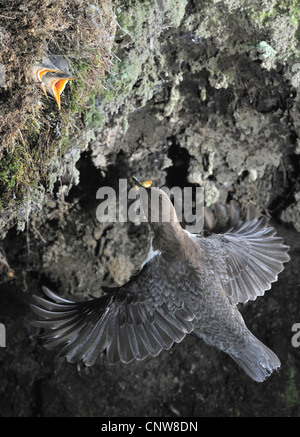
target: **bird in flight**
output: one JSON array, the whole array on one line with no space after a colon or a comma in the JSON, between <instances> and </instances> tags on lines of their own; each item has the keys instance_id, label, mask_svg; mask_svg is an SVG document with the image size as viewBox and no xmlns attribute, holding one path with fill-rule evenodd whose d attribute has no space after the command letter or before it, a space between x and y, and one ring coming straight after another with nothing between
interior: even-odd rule
<instances>
[{"instance_id":1,"label":"bird in flight","mask_svg":"<svg viewBox=\"0 0 300 437\"><path fill-rule=\"evenodd\" d=\"M274 353L251 333L237 307L237 303L245 303L265 294L289 260L288 248L265 217L257 217L254 205L250 202L243 217L237 202L231 201L229 207L216 203L214 214L209 208L205 208L206 231L198 235L186 232L179 222L172 203L164 191L151 185L150 180L142 185L133 177L133 183L147 192L148 196L142 196L142 210L148 214L148 221L153 234L153 254L139 272L123 285L112 289L103 288L104 296L87 301L75 302L64 298L44 287L44 297L34 296L33 311L40 317L31 324L45 331L41 337L47 349L59 348L59 355L65 357L70 362L82 361L88 366L94 365L101 353L105 352L108 364L120 362L128 363L134 360L142 360L149 355L155 357L163 350L169 350L175 342L180 343L187 334L193 333L207 343L230 355L249 377L258 382L262 382L280 367L280 361ZM222 223L227 225L225 232L213 233L214 229ZM150 202L151 196L157 196L159 202Z\"/></svg>"}]
</instances>

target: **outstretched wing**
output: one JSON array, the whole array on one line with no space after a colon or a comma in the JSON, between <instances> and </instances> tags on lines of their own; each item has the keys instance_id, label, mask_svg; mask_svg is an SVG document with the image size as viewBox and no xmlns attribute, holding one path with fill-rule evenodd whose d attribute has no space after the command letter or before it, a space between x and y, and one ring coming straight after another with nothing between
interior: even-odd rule
<instances>
[{"instance_id":1,"label":"outstretched wing","mask_svg":"<svg viewBox=\"0 0 300 437\"><path fill-rule=\"evenodd\" d=\"M246 216L245 221L241 222L238 218L235 219L236 225L227 232L220 234L213 234L206 238L197 238L198 243L205 252L213 265L218 276L223 283L227 294L233 304L244 303L250 300L254 300L259 296L264 295L265 291L270 289L273 282L277 281L278 275L284 268L284 264L290 260L288 253L289 247L284 244L282 238L276 236L276 230L268 225L268 221L267 217L255 218L253 205L249 206Z\"/></svg>"},{"instance_id":2,"label":"outstretched wing","mask_svg":"<svg viewBox=\"0 0 300 437\"><path fill-rule=\"evenodd\" d=\"M156 356L164 349L169 350L174 342L180 343L187 334L193 330L193 313L174 295L175 291L167 285L161 269L156 268L154 280L153 264L158 260L153 260L144 267L140 274L121 287L102 297L84 302L73 302L62 298L46 288L42 288L47 298L33 296L38 305L31 305L33 310L42 320L31 322L33 326L45 329L46 333L42 336L48 349L60 347L59 355L66 357L69 362L76 362L82 359L87 366L93 365L101 353L106 351L108 363L113 364L119 361L127 363L135 359L140 361L149 355Z\"/></svg>"}]
</instances>

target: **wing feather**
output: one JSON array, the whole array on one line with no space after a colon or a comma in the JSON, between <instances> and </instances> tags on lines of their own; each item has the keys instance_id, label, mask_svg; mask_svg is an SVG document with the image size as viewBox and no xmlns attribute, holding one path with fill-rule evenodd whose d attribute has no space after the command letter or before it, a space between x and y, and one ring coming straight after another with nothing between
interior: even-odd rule
<instances>
[{"instance_id":1,"label":"wing feather","mask_svg":"<svg viewBox=\"0 0 300 437\"><path fill-rule=\"evenodd\" d=\"M232 303L236 304L240 302L244 303L250 300L255 300L258 296L262 296L266 290L270 289L273 282L277 281L278 275L284 268L284 263L288 262L290 258L288 254L289 247L285 245L282 238L276 236L276 232L274 228L270 226L267 217L256 218L254 206L252 204L248 207L244 222L237 220L237 211L234 207L231 217L237 225L232 227L226 232L222 234L212 234L207 237L201 237L197 238L198 243L205 251L224 285L226 291Z\"/></svg>"},{"instance_id":2,"label":"wing feather","mask_svg":"<svg viewBox=\"0 0 300 437\"><path fill-rule=\"evenodd\" d=\"M32 322L34 326L44 329L45 333L41 337L47 348L52 349L60 347L59 356L65 356L69 362L83 361L88 366L94 365L100 354L106 351L107 360L110 365L120 361L126 364L135 359L140 361L149 355L156 356L163 350L170 349L174 342L181 342L185 335L193 331L193 325L194 313L177 297L171 295L176 292L172 287L168 288L168 283L165 279L165 270L159 268L159 264L154 258L145 266L141 272L122 287L116 288L111 292L100 298L84 302L73 302L60 297L50 290L43 288L45 297L34 296L35 303L30 306L40 319ZM151 263L156 263L155 268L156 281L152 280L153 272L151 268ZM172 305L167 304L171 301Z\"/></svg>"}]
</instances>

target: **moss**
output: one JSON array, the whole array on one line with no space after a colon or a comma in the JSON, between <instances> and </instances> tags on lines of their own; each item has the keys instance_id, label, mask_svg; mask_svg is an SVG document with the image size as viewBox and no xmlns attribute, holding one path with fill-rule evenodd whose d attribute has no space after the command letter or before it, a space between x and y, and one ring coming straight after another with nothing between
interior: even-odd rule
<instances>
[{"instance_id":1,"label":"moss","mask_svg":"<svg viewBox=\"0 0 300 437\"><path fill-rule=\"evenodd\" d=\"M260 34L260 38L265 40L270 47L275 51L268 51L263 53L259 50L259 57L263 62L263 67L269 70L276 67L277 62L292 64L299 56L299 30L300 4L298 0L273 0L269 2L263 0L261 5L255 2L248 7L248 15L250 20L254 25Z\"/></svg>"},{"instance_id":2,"label":"moss","mask_svg":"<svg viewBox=\"0 0 300 437\"><path fill-rule=\"evenodd\" d=\"M266 10L262 10L264 11L255 11L254 15L253 13L252 15L253 21L258 22L263 28L269 21L269 20L272 16L272 11Z\"/></svg>"},{"instance_id":3,"label":"moss","mask_svg":"<svg viewBox=\"0 0 300 437\"><path fill-rule=\"evenodd\" d=\"M18 40L7 41L8 50L2 54L3 59L12 59L12 65L7 67L7 75L12 78L19 77L18 84L12 80L7 83L8 90L18 90L13 99L6 99L1 116L3 120L2 125L8 127L3 146L4 153L0 167L0 191L2 195L1 207L13 207L13 203L19 203L26 190L35 188L40 183L47 185L47 167L52 158L68 150L70 138L80 130L102 127L106 118L107 108L120 106L131 92L149 57L149 45L163 29L180 24L185 12L186 0L167 0L163 2L130 0L117 7L118 1L100 0L97 8L93 2L78 0L75 7L66 0L46 0L41 9L37 8L36 0L29 0L28 10L16 14L16 19L11 22L6 21L3 26L8 28L7 35L18 35ZM67 54L71 72L77 79L68 84L62 99L62 110L58 112L53 99L46 100L37 85L31 81L32 64L42 57L46 46L48 51L60 54L63 46L63 54ZM137 47L134 54L112 64L110 52L115 31L115 23L111 4L116 6L118 14L119 34ZM150 82L147 71L137 92L141 106L152 97L159 81L154 72ZM29 22L28 28L21 35L9 26L21 27L20 24L26 15ZM8 16L11 10L18 10L22 0L12 0L3 12ZM106 83L103 78L106 72L111 73ZM10 75L12 66L19 73ZM24 58L25 66L17 63ZM24 87L23 83L31 83L30 87ZM155 58L150 49L150 57ZM153 67L147 66L149 73ZM14 48L14 57L10 56ZM156 64L151 58L151 64Z\"/></svg>"},{"instance_id":4,"label":"moss","mask_svg":"<svg viewBox=\"0 0 300 437\"><path fill-rule=\"evenodd\" d=\"M298 23L300 12L300 8L299 1L297 0L283 0L285 1L280 1L274 8L277 14L288 14L293 22Z\"/></svg>"},{"instance_id":5,"label":"moss","mask_svg":"<svg viewBox=\"0 0 300 437\"><path fill-rule=\"evenodd\" d=\"M141 60L135 57L131 57L125 60L116 62L115 66L111 75L107 80L109 88L110 89L102 91L103 103L108 103L130 93L134 84L135 84L142 70L142 65Z\"/></svg>"},{"instance_id":6,"label":"moss","mask_svg":"<svg viewBox=\"0 0 300 437\"><path fill-rule=\"evenodd\" d=\"M57 123L53 114L48 114L46 122L41 114L33 116L28 116L23 129L18 131L18 136L10 147L9 150L5 151L0 162L0 183L1 209L8 206L12 207L14 203L19 204L22 200L23 196L29 192L41 181L47 179L47 165L52 157L56 152L59 142L62 137L60 129L60 123Z\"/></svg>"},{"instance_id":7,"label":"moss","mask_svg":"<svg viewBox=\"0 0 300 437\"><path fill-rule=\"evenodd\" d=\"M156 28L155 12L154 11L159 9L162 16L167 16L168 18L169 27L178 27L180 24L185 14L187 2L186 0L165 0L158 4L152 0L129 0L117 8L118 22L121 28L129 32L133 36L138 36L143 30L144 24L149 27L150 30Z\"/></svg>"},{"instance_id":8,"label":"moss","mask_svg":"<svg viewBox=\"0 0 300 437\"><path fill-rule=\"evenodd\" d=\"M170 28L179 26L184 16L187 3L186 0L167 0L163 2L159 2L152 0L141 1L137 0L122 2L116 10L117 14L117 20L119 24L119 31L116 39L121 42L124 47L131 46L135 46L135 50L125 51L121 48L117 55L119 59L115 64L111 74L107 80L109 89L102 92L101 96L104 105L112 103L117 106L121 105L126 101L126 97L131 94L134 86L139 80L139 86L134 90L139 107L143 107L153 96L156 91L161 88L162 79L159 75L159 69L163 70L164 58L157 46L157 36L161 34L163 30Z\"/></svg>"},{"instance_id":9,"label":"moss","mask_svg":"<svg viewBox=\"0 0 300 437\"><path fill-rule=\"evenodd\" d=\"M69 140L73 134L93 123L98 125L102 123L102 117L96 110L96 97L101 89L101 81L110 68L112 56L110 52L115 29L111 0L100 0L98 9L93 2L80 0L74 5L66 0L46 0L41 6L34 0L28 0L26 8L20 7L22 0L12 0L5 5L0 18L0 37L5 39L4 49L0 54L0 63L5 64L6 76L5 92L0 93L1 112L0 117L1 140L0 151L0 179L1 209L20 204L25 193L30 192L40 184L47 185L47 167L52 158L58 154L62 154L70 147ZM45 55L45 46L50 53L66 55L72 73L78 80L68 84L62 98L62 111L58 110L53 98L46 99L32 76L32 66ZM3 20L13 12L14 20ZM22 26L25 21L28 25Z\"/></svg>"},{"instance_id":10,"label":"moss","mask_svg":"<svg viewBox=\"0 0 300 437\"><path fill-rule=\"evenodd\" d=\"M252 10L251 14L251 18L261 26L264 27L272 23L277 17L282 16L288 16L293 23L297 25L299 21L300 15L300 6L298 0L286 0L282 1L278 1L273 4L266 5L264 8L259 7L259 10Z\"/></svg>"},{"instance_id":11,"label":"moss","mask_svg":"<svg viewBox=\"0 0 300 437\"><path fill-rule=\"evenodd\" d=\"M128 1L126 6L124 6L117 8L117 13L118 21L120 28L125 30L130 33L134 36L138 35L141 31L143 26L150 14L151 0L147 0L143 2L135 1Z\"/></svg>"},{"instance_id":12,"label":"moss","mask_svg":"<svg viewBox=\"0 0 300 437\"><path fill-rule=\"evenodd\" d=\"M103 36L103 20L101 20L101 34L84 34L80 40L74 40L75 46L72 46L73 31L68 32L68 41L69 53L68 58L72 73L77 79L73 82L68 84L63 97L62 111L58 111L53 100L46 101L41 92L35 85L35 91L30 105L35 109L30 113L27 108L23 108L22 113L26 115L18 126L17 136L9 119L6 123L14 134L7 137L5 151L0 164L0 176L1 208L10 207L22 201L24 194L42 182L47 184L47 167L52 158L58 153L63 154L68 148L71 135L76 124L75 134L78 129L88 129L94 126L101 127L104 122L104 106L112 102L116 102L131 92L133 86L141 72L141 60L136 56L122 62L117 62L113 70L111 67L109 51L112 40L113 29L108 35L110 41L108 47L102 46L107 42ZM152 13L153 2L149 1L145 2L129 1L123 9L118 21L128 29L134 29L137 39L143 31L144 24ZM58 2L49 3L48 7L43 9L41 15L45 24L43 35L39 35L34 31L32 35L36 45L40 46L50 33L51 17L57 12ZM57 54L57 47L56 43L61 36L59 32L54 37L52 34L48 48ZM104 73L111 69L111 74L108 84L103 84ZM42 104L36 105L36 98L42 99ZM88 5L84 1L84 12L85 16ZM103 4L110 5L110 1L106 0L99 3ZM98 18L91 11L91 20ZM78 22L82 21L80 12L77 16ZM68 23L64 21L64 27L68 29ZM111 27L112 16L108 22ZM66 7L66 12L70 13L70 9ZM133 9L135 13L126 13ZM76 25L74 29L77 37ZM19 39L20 45L23 39Z\"/></svg>"}]
</instances>

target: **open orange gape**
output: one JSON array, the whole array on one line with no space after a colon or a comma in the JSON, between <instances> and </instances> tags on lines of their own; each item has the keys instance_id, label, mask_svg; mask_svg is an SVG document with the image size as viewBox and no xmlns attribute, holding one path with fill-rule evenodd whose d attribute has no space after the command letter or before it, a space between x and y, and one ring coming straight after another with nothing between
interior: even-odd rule
<instances>
[{"instance_id":1,"label":"open orange gape","mask_svg":"<svg viewBox=\"0 0 300 437\"><path fill-rule=\"evenodd\" d=\"M146 180L148 181L141 182L141 185L145 188L150 188L152 185L152 181L150 180Z\"/></svg>"},{"instance_id":2,"label":"open orange gape","mask_svg":"<svg viewBox=\"0 0 300 437\"><path fill-rule=\"evenodd\" d=\"M61 101L60 97L66 85L69 80L73 80L77 79L69 73L68 66L65 60L60 56L52 56L53 60L49 58L43 60L41 64L35 66L34 69L35 75L39 82L41 82L41 88L48 99L48 92L54 97L57 103L59 109L61 109ZM54 59L58 65L63 68L58 68L53 62Z\"/></svg>"},{"instance_id":3,"label":"open orange gape","mask_svg":"<svg viewBox=\"0 0 300 437\"><path fill-rule=\"evenodd\" d=\"M139 187L150 188L152 185L152 180L148 180L141 182L134 176L132 176L129 180L129 181L133 186L134 187Z\"/></svg>"}]
</instances>

